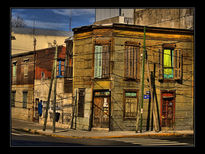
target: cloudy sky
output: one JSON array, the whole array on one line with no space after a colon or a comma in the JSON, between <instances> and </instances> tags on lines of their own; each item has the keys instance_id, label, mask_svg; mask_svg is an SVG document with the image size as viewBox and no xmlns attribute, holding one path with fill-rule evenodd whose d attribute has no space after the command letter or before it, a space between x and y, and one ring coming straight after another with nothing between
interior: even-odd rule
<instances>
[{"instance_id":1,"label":"cloudy sky","mask_svg":"<svg viewBox=\"0 0 205 154\"><path fill-rule=\"evenodd\" d=\"M95 20L95 9L74 9L76 8L68 9L47 9L49 8L43 9L38 9L40 8L34 9L16 8L12 8L11 11L11 17L13 18L17 18L15 17L19 16L24 19L25 24L29 27L33 27L34 19L35 21L35 27L38 28L54 29L58 30L69 31L69 18L72 11L72 21L71 28L73 28L81 26L88 25L92 24Z\"/></svg>"}]
</instances>

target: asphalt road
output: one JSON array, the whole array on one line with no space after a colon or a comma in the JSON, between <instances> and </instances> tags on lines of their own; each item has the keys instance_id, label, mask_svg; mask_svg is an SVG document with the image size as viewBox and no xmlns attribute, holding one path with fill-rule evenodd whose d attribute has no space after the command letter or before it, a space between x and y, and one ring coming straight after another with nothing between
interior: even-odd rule
<instances>
[{"instance_id":1,"label":"asphalt road","mask_svg":"<svg viewBox=\"0 0 205 154\"><path fill-rule=\"evenodd\" d=\"M13 129L11 136L11 145L12 147L19 146L24 146L22 147L29 146L44 146L42 147L49 146L70 146L74 147L79 146L115 146L113 147L120 146L137 146L186 146L193 147L193 138L191 137L181 138L183 137L165 137L155 138L151 137L129 138L114 138L94 139L88 139L62 138L54 137L35 134L14 130Z\"/></svg>"}]
</instances>

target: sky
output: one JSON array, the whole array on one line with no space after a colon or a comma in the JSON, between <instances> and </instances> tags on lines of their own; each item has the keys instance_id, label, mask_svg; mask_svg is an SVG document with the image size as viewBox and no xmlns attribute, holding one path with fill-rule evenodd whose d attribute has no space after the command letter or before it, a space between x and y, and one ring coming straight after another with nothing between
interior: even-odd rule
<instances>
[{"instance_id":1,"label":"sky","mask_svg":"<svg viewBox=\"0 0 205 154\"><path fill-rule=\"evenodd\" d=\"M44 8L38 9L40 8L34 9L16 8L12 8L11 11L11 18L16 18L17 16L22 17L27 27L33 27L34 21L35 19L35 28L55 29L56 30L69 31L69 21L71 12L72 12L71 21L71 28L72 28L93 24L94 21L95 23L95 9L74 9L76 8L70 9L47 9L49 8L43 9Z\"/></svg>"}]
</instances>

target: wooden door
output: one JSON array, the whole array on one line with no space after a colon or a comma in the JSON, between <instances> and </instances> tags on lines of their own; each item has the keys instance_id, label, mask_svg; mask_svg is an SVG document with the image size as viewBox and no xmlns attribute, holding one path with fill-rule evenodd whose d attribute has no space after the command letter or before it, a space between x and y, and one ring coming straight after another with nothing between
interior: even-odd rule
<instances>
[{"instance_id":1,"label":"wooden door","mask_svg":"<svg viewBox=\"0 0 205 154\"><path fill-rule=\"evenodd\" d=\"M109 98L107 97L96 97L94 98L93 115L93 127L100 128L109 128Z\"/></svg>"},{"instance_id":2,"label":"wooden door","mask_svg":"<svg viewBox=\"0 0 205 154\"><path fill-rule=\"evenodd\" d=\"M174 97L169 97L171 98L164 98L162 99L161 114L161 121L162 127L173 128L174 126L174 122L175 118L174 113L175 115L175 104Z\"/></svg>"},{"instance_id":3,"label":"wooden door","mask_svg":"<svg viewBox=\"0 0 205 154\"><path fill-rule=\"evenodd\" d=\"M33 121L36 122L39 120L38 111L38 104L39 100L40 99L36 98L34 103L33 106Z\"/></svg>"}]
</instances>

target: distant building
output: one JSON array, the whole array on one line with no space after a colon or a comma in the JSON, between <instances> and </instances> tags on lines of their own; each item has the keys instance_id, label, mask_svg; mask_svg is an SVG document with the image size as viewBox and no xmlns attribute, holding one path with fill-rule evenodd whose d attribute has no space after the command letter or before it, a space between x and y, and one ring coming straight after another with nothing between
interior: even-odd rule
<instances>
[{"instance_id":1,"label":"distant building","mask_svg":"<svg viewBox=\"0 0 205 154\"><path fill-rule=\"evenodd\" d=\"M56 47L51 47L49 48L41 49L12 55L11 60L11 114L12 118L21 119L31 121L36 121L40 123L43 123L45 115L45 110L51 78L51 75L53 64ZM72 104L72 61L69 54L72 53L72 40L67 40L66 42L67 46L60 45L58 46L57 71L57 96L56 98L57 104L56 112L60 115L56 126L61 126L66 125L67 127L71 120ZM48 125L52 123L53 108L52 104L53 100L53 93L52 91L50 100L51 104L49 109L48 120ZM38 107L38 103L41 99L43 104L42 112L42 116L39 116Z\"/></svg>"},{"instance_id":2,"label":"distant building","mask_svg":"<svg viewBox=\"0 0 205 154\"><path fill-rule=\"evenodd\" d=\"M172 28L185 29L194 29L194 8L155 8L153 9L135 9L134 14L134 24L137 25L149 26L160 27Z\"/></svg>"},{"instance_id":3,"label":"distant building","mask_svg":"<svg viewBox=\"0 0 205 154\"><path fill-rule=\"evenodd\" d=\"M34 30L33 28L21 27L15 28L17 27L13 27L11 30L11 55L16 54L22 53L34 50L34 37L36 40L36 45L35 50L44 49L47 48L52 47L53 41L56 40L59 45L63 45L66 38L72 36L72 32L55 30L41 29L35 28Z\"/></svg>"},{"instance_id":4,"label":"distant building","mask_svg":"<svg viewBox=\"0 0 205 154\"><path fill-rule=\"evenodd\" d=\"M163 27L168 28L189 29L194 29L194 8L136 8L125 8L127 9L121 8L112 8L108 9L96 9L96 19L94 23L95 24L104 24L115 23L130 24L146 26Z\"/></svg>"},{"instance_id":5,"label":"distant building","mask_svg":"<svg viewBox=\"0 0 205 154\"><path fill-rule=\"evenodd\" d=\"M132 9L127 8L129 9L126 9L122 8L124 9L119 8L115 9L116 8L111 8L109 9L96 9L96 13L95 20L94 24L98 24L111 23L122 23L133 24L134 22L134 9L130 8Z\"/></svg>"}]
</instances>

